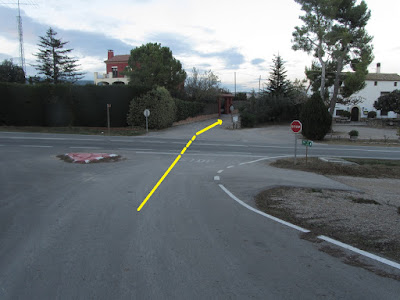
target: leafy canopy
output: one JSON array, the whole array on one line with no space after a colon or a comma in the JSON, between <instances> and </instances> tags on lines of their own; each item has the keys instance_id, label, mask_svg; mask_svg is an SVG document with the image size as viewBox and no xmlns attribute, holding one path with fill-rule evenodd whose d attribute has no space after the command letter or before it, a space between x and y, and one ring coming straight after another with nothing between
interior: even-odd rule
<instances>
[{"instance_id":1,"label":"leafy canopy","mask_svg":"<svg viewBox=\"0 0 400 300\"><path fill-rule=\"evenodd\" d=\"M149 43L133 49L132 48L127 69L124 73L130 77L130 84L138 86L142 86L150 89L155 86L159 86L164 87L173 94L182 88L186 78L186 73L182 68L180 61L174 58L171 50L167 47L162 47L161 44L153 43Z\"/></svg>"},{"instance_id":2,"label":"leafy canopy","mask_svg":"<svg viewBox=\"0 0 400 300\"><path fill-rule=\"evenodd\" d=\"M333 86L333 93L329 101L331 116L337 102L344 98L348 98L356 92L364 88L368 65L372 62L373 58L372 52L373 48L371 44L372 37L367 34L365 27L371 15L364 0L357 4L358 0L295 0L306 13L299 18L305 23L300 27L295 27L293 34L293 50L302 50L313 55L318 59L306 73L313 84L313 89L316 93L318 87L320 95L323 100L329 97L328 87ZM346 66L353 72L342 73ZM341 97L338 89L342 86Z\"/></svg>"},{"instance_id":3,"label":"leafy canopy","mask_svg":"<svg viewBox=\"0 0 400 300\"><path fill-rule=\"evenodd\" d=\"M12 60L4 60L0 65L0 82L17 83L25 83L25 74L22 68L23 67L17 66L19 65L14 64Z\"/></svg>"},{"instance_id":4,"label":"leafy canopy","mask_svg":"<svg viewBox=\"0 0 400 300\"><path fill-rule=\"evenodd\" d=\"M37 57L37 65L34 65L35 69L39 71L39 74L43 74L47 82L58 84L64 82L75 82L83 78L83 73L79 72L78 69L77 59L69 57L69 53L74 49L64 49L64 46L69 42L64 42L60 39L56 38L57 32L50 27L47 31L45 37L40 37L39 48L39 52L33 55Z\"/></svg>"},{"instance_id":5,"label":"leafy canopy","mask_svg":"<svg viewBox=\"0 0 400 300\"><path fill-rule=\"evenodd\" d=\"M394 90L394 91L388 94L380 96L376 102L375 100L374 106L377 110L390 111L392 111L398 114L400 114L400 90Z\"/></svg>"},{"instance_id":6,"label":"leafy canopy","mask_svg":"<svg viewBox=\"0 0 400 300\"><path fill-rule=\"evenodd\" d=\"M215 102L219 94L220 85L220 81L217 75L216 75L210 70L205 72L201 74L196 68L193 68L191 76L186 79L185 87L185 91L188 98L190 100L202 102Z\"/></svg>"}]
</instances>

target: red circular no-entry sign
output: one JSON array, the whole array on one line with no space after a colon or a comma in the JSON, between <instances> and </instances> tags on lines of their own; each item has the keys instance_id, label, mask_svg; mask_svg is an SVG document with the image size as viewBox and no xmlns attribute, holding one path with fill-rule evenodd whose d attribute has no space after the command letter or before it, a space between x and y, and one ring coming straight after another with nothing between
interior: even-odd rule
<instances>
[{"instance_id":1,"label":"red circular no-entry sign","mask_svg":"<svg viewBox=\"0 0 400 300\"><path fill-rule=\"evenodd\" d=\"M291 128L294 133L299 133L302 129L302 123L300 121L296 120L294 120L291 124Z\"/></svg>"}]
</instances>

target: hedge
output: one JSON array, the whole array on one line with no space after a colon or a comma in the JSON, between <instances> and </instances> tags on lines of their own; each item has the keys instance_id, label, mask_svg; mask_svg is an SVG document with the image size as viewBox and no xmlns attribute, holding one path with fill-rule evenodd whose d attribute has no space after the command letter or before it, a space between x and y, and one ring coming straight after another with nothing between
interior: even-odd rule
<instances>
[{"instance_id":1,"label":"hedge","mask_svg":"<svg viewBox=\"0 0 400 300\"><path fill-rule=\"evenodd\" d=\"M205 104L203 103L198 102L186 101L174 98L174 102L175 100L176 112L175 121L179 121L184 120L190 117L194 117L202 113L205 107Z\"/></svg>"},{"instance_id":2,"label":"hedge","mask_svg":"<svg viewBox=\"0 0 400 300\"><path fill-rule=\"evenodd\" d=\"M20 84L0 83L0 125L31 126L89 126L98 127L107 125L107 104L111 104L110 114L112 127L120 127L127 126L126 117L131 99L139 96L148 90L142 88L122 85L100 86L90 85L82 86L66 84L55 85L47 84L30 85Z\"/></svg>"}]
</instances>

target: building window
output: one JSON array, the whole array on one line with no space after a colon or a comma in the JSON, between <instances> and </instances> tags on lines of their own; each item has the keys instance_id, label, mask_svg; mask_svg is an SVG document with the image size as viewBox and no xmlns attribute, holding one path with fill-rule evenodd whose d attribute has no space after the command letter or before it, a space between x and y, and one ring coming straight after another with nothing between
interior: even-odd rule
<instances>
[{"instance_id":1,"label":"building window","mask_svg":"<svg viewBox=\"0 0 400 300\"><path fill-rule=\"evenodd\" d=\"M394 86L397 87L397 82L394 82Z\"/></svg>"},{"instance_id":2,"label":"building window","mask_svg":"<svg viewBox=\"0 0 400 300\"><path fill-rule=\"evenodd\" d=\"M113 77L114 78L118 77L118 67L112 67L112 71Z\"/></svg>"},{"instance_id":3,"label":"building window","mask_svg":"<svg viewBox=\"0 0 400 300\"><path fill-rule=\"evenodd\" d=\"M376 82L375 80L374 85L377 86L378 84L377 80Z\"/></svg>"},{"instance_id":4,"label":"building window","mask_svg":"<svg viewBox=\"0 0 400 300\"><path fill-rule=\"evenodd\" d=\"M342 116L343 112L345 111L343 110L336 110L336 116Z\"/></svg>"}]
</instances>

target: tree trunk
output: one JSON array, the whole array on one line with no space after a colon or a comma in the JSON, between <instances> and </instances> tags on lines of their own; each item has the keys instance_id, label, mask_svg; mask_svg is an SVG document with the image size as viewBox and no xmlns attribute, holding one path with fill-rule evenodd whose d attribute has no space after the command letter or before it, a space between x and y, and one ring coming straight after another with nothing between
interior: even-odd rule
<instances>
[{"instance_id":1,"label":"tree trunk","mask_svg":"<svg viewBox=\"0 0 400 300\"><path fill-rule=\"evenodd\" d=\"M334 89L332 97L330 103L329 112L332 117L333 115L337 101L340 85L340 77L343 67L343 62L345 53L340 57L339 58L337 64L337 69L336 71L334 85Z\"/></svg>"},{"instance_id":2,"label":"tree trunk","mask_svg":"<svg viewBox=\"0 0 400 300\"><path fill-rule=\"evenodd\" d=\"M323 102L325 102L324 99L325 84L326 72L326 63L323 61L322 56L322 48L321 41L318 47L318 58L320 62L321 66L321 78L320 91L320 95Z\"/></svg>"}]
</instances>

